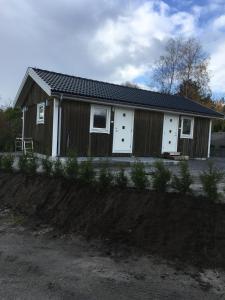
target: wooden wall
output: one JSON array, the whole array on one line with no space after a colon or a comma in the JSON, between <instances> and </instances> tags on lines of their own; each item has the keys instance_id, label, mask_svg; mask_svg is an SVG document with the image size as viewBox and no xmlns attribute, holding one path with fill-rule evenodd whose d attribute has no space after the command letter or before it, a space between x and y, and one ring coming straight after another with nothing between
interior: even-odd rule
<instances>
[{"instance_id":1,"label":"wooden wall","mask_svg":"<svg viewBox=\"0 0 225 300\"><path fill-rule=\"evenodd\" d=\"M134 129L133 152L134 156L161 156L162 137L163 127L163 122L164 114L160 112L156 112L144 110L135 110L134 125Z\"/></svg>"},{"instance_id":2,"label":"wooden wall","mask_svg":"<svg viewBox=\"0 0 225 300\"><path fill-rule=\"evenodd\" d=\"M182 155L188 155L192 158L206 158L208 154L208 148L209 128L210 120L206 118L196 117L195 116L194 124L194 128L193 139L188 139L180 138L180 131L179 134L178 147L178 151L182 153Z\"/></svg>"},{"instance_id":3,"label":"wooden wall","mask_svg":"<svg viewBox=\"0 0 225 300\"><path fill-rule=\"evenodd\" d=\"M25 127L24 134L25 138L32 138L34 142L34 152L49 155L51 155L52 147L52 138L53 106L53 102L43 90L34 82L28 92L25 100L25 104L27 108L25 115ZM48 98L48 105L45 109L45 124L36 124L37 107L37 103L43 102Z\"/></svg>"},{"instance_id":4,"label":"wooden wall","mask_svg":"<svg viewBox=\"0 0 225 300\"><path fill-rule=\"evenodd\" d=\"M89 133L90 121L90 104L85 102L73 101L66 100L62 102L61 139L61 151L60 155L64 156L68 155L70 151L76 151L78 156L85 156L89 155L94 156L128 156L131 154L112 154L113 134L113 125L114 115L113 110L111 113L110 134L94 133ZM53 104L53 100L49 98L45 93L34 81L26 97L26 102L27 110L25 114L25 137L31 137L34 141L34 148L35 152L44 154L51 155L52 143ZM134 122L133 147L133 155L138 157L143 156L153 156L157 157L161 155L163 124L164 113L135 109ZM185 155L192 157L207 157L208 145L209 119L196 117L194 125L194 139L181 139L179 132L178 151ZM47 98L49 103L45 110L45 124L36 124L36 116L37 104L46 100Z\"/></svg>"},{"instance_id":5,"label":"wooden wall","mask_svg":"<svg viewBox=\"0 0 225 300\"><path fill-rule=\"evenodd\" d=\"M113 126L114 114L112 110L111 113L110 134L100 133L89 133L90 121L90 105L89 103L74 101L63 101L62 106L61 152L61 156L66 156L71 151L76 151L77 155L82 156L90 155L93 156L130 156L130 154L112 154L113 134ZM133 156L159 156L161 153L162 131L163 125L163 113L140 110L135 110L134 125Z\"/></svg>"}]
</instances>

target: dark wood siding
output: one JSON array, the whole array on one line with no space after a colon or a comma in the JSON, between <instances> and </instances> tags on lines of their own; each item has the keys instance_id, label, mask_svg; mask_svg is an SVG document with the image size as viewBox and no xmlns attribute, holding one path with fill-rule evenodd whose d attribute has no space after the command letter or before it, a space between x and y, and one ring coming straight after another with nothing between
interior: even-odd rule
<instances>
[{"instance_id":1,"label":"dark wood siding","mask_svg":"<svg viewBox=\"0 0 225 300\"><path fill-rule=\"evenodd\" d=\"M61 155L63 156L67 155L71 151L75 151L78 156L87 156L89 152L89 134L90 112L90 104L83 102L67 101L63 101L62 104L61 132Z\"/></svg>"},{"instance_id":2,"label":"dark wood siding","mask_svg":"<svg viewBox=\"0 0 225 300\"><path fill-rule=\"evenodd\" d=\"M178 151L183 155L187 155L191 157L192 158L206 158L208 153L208 146L209 128L210 120L205 118L197 117L195 117L194 124L194 128L193 139L188 139L180 138L180 134L179 132Z\"/></svg>"},{"instance_id":3,"label":"dark wood siding","mask_svg":"<svg viewBox=\"0 0 225 300\"><path fill-rule=\"evenodd\" d=\"M163 113L144 110L135 110L134 123L134 129L133 152L134 156L160 156L161 154L162 137L163 125L163 121L164 115Z\"/></svg>"},{"instance_id":4,"label":"dark wood siding","mask_svg":"<svg viewBox=\"0 0 225 300\"><path fill-rule=\"evenodd\" d=\"M63 101L62 106L61 136L61 156L68 155L69 151L74 151L80 156L85 156L89 155L94 156L108 156L112 155L112 126L110 122L111 130L110 134L100 133L90 133L90 109L91 105L88 103L76 101ZM113 114L111 114L111 119L113 118Z\"/></svg>"},{"instance_id":5,"label":"dark wood siding","mask_svg":"<svg viewBox=\"0 0 225 300\"><path fill-rule=\"evenodd\" d=\"M53 102L43 90L34 82L33 82L27 94L24 104L26 105L25 119L24 138L32 138L34 143L34 152L44 154L51 155L52 145L52 133L53 111ZM48 106L45 107L45 120L44 124L36 124L37 107L37 103L43 102L48 99Z\"/></svg>"}]
</instances>

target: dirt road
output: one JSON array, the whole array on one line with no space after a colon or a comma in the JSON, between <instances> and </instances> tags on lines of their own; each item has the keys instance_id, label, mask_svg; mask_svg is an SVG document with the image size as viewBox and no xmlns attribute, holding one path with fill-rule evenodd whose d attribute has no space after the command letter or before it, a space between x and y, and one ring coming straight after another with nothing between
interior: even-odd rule
<instances>
[{"instance_id":1,"label":"dirt road","mask_svg":"<svg viewBox=\"0 0 225 300\"><path fill-rule=\"evenodd\" d=\"M113 299L169 299L173 300L180 299L225 299L224 274L209 270L205 272L200 273L193 269L178 269L166 263L151 257L140 257L132 255L128 257L123 256L119 253L115 253L97 242L87 242L81 238L68 236L59 237L51 228L42 226L34 229L24 225L20 217L13 217L9 211L0 211L0 299L72 299L81 300L104 299L108 300Z\"/></svg>"}]
</instances>

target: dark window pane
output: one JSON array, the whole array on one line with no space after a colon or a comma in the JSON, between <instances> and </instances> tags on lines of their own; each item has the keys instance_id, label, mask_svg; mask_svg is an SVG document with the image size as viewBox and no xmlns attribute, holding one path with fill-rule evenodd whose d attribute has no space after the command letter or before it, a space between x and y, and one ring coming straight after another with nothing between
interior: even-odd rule
<instances>
[{"instance_id":1,"label":"dark window pane","mask_svg":"<svg viewBox=\"0 0 225 300\"><path fill-rule=\"evenodd\" d=\"M191 120L189 119L183 119L183 134L190 135L191 133Z\"/></svg>"},{"instance_id":2,"label":"dark window pane","mask_svg":"<svg viewBox=\"0 0 225 300\"><path fill-rule=\"evenodd\" d=\"M94 114L94 122L93 127L95 128L99 128L103 129L106 128L106 123L107 113L107 109L103 109L99 108L100 109L95 109Z\"/></svg>"}]
</instances>

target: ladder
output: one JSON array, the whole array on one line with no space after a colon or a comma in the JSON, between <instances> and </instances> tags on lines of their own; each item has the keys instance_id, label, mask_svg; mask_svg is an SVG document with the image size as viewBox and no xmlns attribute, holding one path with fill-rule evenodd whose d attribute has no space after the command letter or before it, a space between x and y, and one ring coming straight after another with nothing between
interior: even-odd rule
<instances>
[{"instance_id":1,"label":"ladder","mask_svg":"<svg viewBox=\"0 0 225 300\"><path fill-rule=\"evenodd\" d=\"M22 152L26 155L33 154L33 148L34 150L33 143L33 139L31 138L16 138L15 143L15 151L18 152L16 151Z\"/></svg>"}]
</instances>

